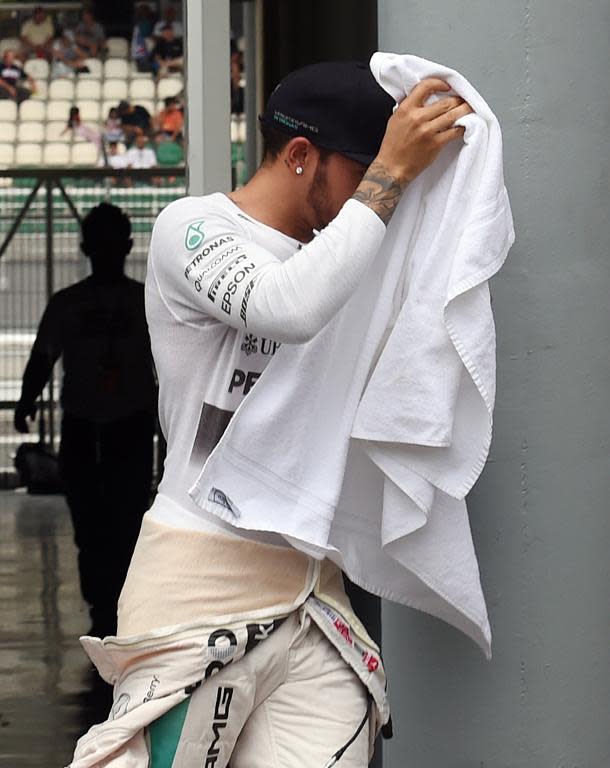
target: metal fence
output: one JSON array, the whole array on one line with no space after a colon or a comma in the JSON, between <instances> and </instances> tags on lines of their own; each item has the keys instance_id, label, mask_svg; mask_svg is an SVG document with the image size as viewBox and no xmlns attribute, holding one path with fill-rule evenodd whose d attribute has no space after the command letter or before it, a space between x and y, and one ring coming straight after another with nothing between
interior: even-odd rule
<instances>
[{"instance_id":1,"label":"metal fence","mask_svg":"<svg viewBox=\"0 0 610 768\"><path fill-rule=\"evenodd\" d=\"M149 237L154 220L163 207L173 200L185 194L185 168L156 168L152 170L72 169L18 170L0 171L0 485L14 485L13 455L18 445L28 439L35 441L41 439L56 446L59 438L58 365L39 403L38 433L27 436L17 434L13 426L13 412L21 391L21 380L40 318L51 294L89 275L89 263L80 250L80 221L92 207L103 201L118 205L130 216L134 245L126 264L127 275L139 280L144 280Z\"/></svg>"}]
</instances>

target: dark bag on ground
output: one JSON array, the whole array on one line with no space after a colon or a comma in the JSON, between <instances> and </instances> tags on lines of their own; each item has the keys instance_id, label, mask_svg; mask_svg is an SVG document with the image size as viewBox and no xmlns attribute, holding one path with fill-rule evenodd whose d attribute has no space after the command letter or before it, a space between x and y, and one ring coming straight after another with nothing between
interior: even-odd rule
<instances>
[{"instance_id":1,"label":"dark bag on ground","mask_svg":"<svg viewBox=\"0 0 610 768\"><path fill-rule=\"evenodd\" d=\"M26 486L29 494L57 494L63 492L60 477L58 456L50 446L42 443L23 443L18 447L14 460L15 467L20 477L21 484Z\"/></svg>"}]
</instances>

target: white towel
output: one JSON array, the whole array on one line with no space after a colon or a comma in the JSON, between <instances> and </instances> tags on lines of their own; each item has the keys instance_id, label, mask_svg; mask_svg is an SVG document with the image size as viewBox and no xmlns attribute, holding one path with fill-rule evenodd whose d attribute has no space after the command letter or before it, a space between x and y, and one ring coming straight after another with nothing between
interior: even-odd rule
<instances>
[{"instance_id":1,"label":"white towel","mask_svg":"<svg viewBox=\"0 0 610 768\"><path fill-rule=\"evenodd\" d=\"M500 267L514 239L510 208L503 180L500 126L477 91L457 72L414 56L376 53L370 65L380 84L399 101L423 78L437 76L446 80L476 111L458 121L466 127L464 140L452 142L408 188L391 222L378 257L359 290L314 340L301 346L283 345L233 418L190 493L198 505L242 529L272 530L285 535L295 546L318 557L330 556L354 581L377 595L423 610L454 625L477 642L489 657L491 636L464 499L483 468L489 448L495 390L495 335L487 281ZM223 491L226 505L217 505L215 489Z\"/></svg>"}]
</instances>

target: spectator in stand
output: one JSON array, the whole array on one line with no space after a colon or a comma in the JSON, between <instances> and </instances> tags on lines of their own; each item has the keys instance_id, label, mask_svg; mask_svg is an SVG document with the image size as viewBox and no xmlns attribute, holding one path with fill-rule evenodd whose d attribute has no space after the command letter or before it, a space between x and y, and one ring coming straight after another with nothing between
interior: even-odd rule
<instances>
[{"instance_id":1,"label":"spectator in stand","mask_svg":"<svg viewBox=\"0 0 610 768\"><path fill-rule=\"evenodd\" d=\"M151 117L148 111L140 105L135 105L131 104L127 101L121 101L117 108L125 138L127 144L131 145L136 137L140 135L147 137L151 131Z\"/></svg>"},{"instance_id":2,"label":"spectator in stand","mask_svg":"<svg viewBox=\"0 0 610 768\"><path fill-rule=\"evenodd\" d=\"M163 18L156 23L153 30L153 37L157 39L162 38L163 27L168 24L172 27L173 33L175 38L183 38L183 27L181 22L177 20L176 6L168 6L165 10Z\"/></svg>"},{"instance_id":3,"label":"spectator in stand","mask_svg":"<svg viewBox=\"0 0 610 768\"><path fill-rule=\"evenodd\" d=\"M68 29L64 29L61 35L53 44L53 54L52 77L56 78L65 77L69 77L77 73L85 73L90 71L85 63L86 54L77 44L75 40L74 33Z\"/></svg>"},{"instance_id":4,"label":"spectator in stand","mask_svg":"<svg viewBox=\"0 0 610 768\"><path fill-rule=\"evenodd\" d=\"M152 72L151 53L154 43L152 35L153 31L153 21L152 12L149 6L144 4L136 7L136 22L133 29L131 45L131 56L139 72Z\"/></svg>"},{"instance_id":5,"label":"spectator in stand","mask_svg":"<svg viewBox=\"0 0 610 768\"><path fill-rule=\"evenodd\" d=\"M125 137L122 127L121 122L117 108L110 108L104 127L104 139L108 144L120 142L124 141Z\"/></svg>"},{"instance_id":6,"label":"spectator in stand","mask_svg":"<svg viewBox=\"0 0 610 768\"><path fill-rule=\"evenodd\" d=\"M34 10L31 18L24 22L20 31L20 36L22 47L22 55L26 58L32 57L43 58L49 61L52 56L52 49L53 39L55 35L55 29L53 20L41 6L37 6Z\"/></svg>"},{"instance_id":7,"label":"spectator in stand","mask_svg":"<svg viewBox=\"0 0 610 768\"><path fill-rule=\"evenodd\" d=\"M120 151L119 143L115 141L112 141L108 143L105 157L101 155L98 162L98 166L103 167L108 166L114 169L126 168L126 153Z\"/></svg>"},{"instance_id":8,"label":"spectator in stand","mask_svg":"<svg viewBox=\"0 0 610 768\"><path fill-rule=\"evenodd\" d=\"M242 72L242 67L243 57L241 51L240 52L231 40L230 75L231 97L231 114L242 114L244 111L244 89L241 84Z\"/></svg>"},{"instance_id":9,"label":"spectator in stand","mask_svg":"<svg viewBox=\"0 0 610 768\"><path fill-rule=\"evenodd\" d=\"M155 132L155 137L158 142L163 141L174 141L181 142L184 123L184 116L175 97L169 97L164 100L164 109L159 112L153 119L153 125Z\"/></svg>"},{"instance_id":10,"label":"spectator in stand","mask_svg":"<svg viewBox=\"0 0 610 768\"><path fill-rule=\"evenodd\" d=\"M82 123L78 107L71 107L69 113L68 121L61 135L63 135L68 131L72 131L73 136L78 136L92 143L100 150L101 142L101 136L98 130L89 125Z\"/></svg>"},{"instance_id":11,"label":"spectator in stand","mask_svg":"<svg viewBox=\"0 0 610 768\"><path fill-rule=\"evenodd\" d=\"M125 167L136 169L146 169L151 168L157 165L156 153L147 144L147 138L144 134L140 134L136 137L135 146L130 148L125 154Z\"/></svg>"},{"instance_id":12,"label":"spectator in stand","mask_svg":"<svg viewBox=\"0 0 610 768\"><path fill-rule=\"evenodd\" d=\"M157 42L151 54L152 60L153 72L158 79L172 72L182 72L183 68L183 42L181 38L175 38L171 24L165 23L162 28L161 37Z\"/></svg>"},{"instance_id":13,"label":"spectator in stand","mask_svg":"<svg viewBox=\"0 0 610 768\"><path fill-rule=\"evenodd\" d=\"M34 80L29 76L25 72L16 59L16 52L11 49L7 49L2 57L0 64L0 99L11 99L15 101L19 104L23 101L29 98L32 93L36 90ZM24 87L23 82L27 82L29 88Z\"/></svg>"},{"instance_id":14,"label":"spectator in stand","mask_svg":"<svg viewBox=\"0 0 610 768\"><path fill-rule=\"evenodd\" d=\"M75 39L76 43L87 56L93 58L98 57L104 54L106 50L106 36L103 26L95 20L94 14L91 10L87 9L83 11L81 21L75 29Z\"/></svg>"}]
</instances>

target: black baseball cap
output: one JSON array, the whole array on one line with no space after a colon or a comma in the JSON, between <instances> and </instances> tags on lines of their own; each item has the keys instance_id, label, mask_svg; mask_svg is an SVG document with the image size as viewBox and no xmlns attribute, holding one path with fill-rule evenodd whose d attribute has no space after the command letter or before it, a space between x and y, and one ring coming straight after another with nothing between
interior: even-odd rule
<instances>
[{"instance_id":1,"label":"black baseball cap","mask_svg":"<svg viewBox=\"0 0 610 768\"><path fill-rule=\"evenodd\" d=\"M259 118L261 123L291 136L303 136L317 146L334 151L366 165L370 164L379 151L388 120L395 106L395 101L376 81L367 64L359 62L326 62L307 66L291 73L282 80L270 96L264 112Z\"/></svg>"}]
</instances>

